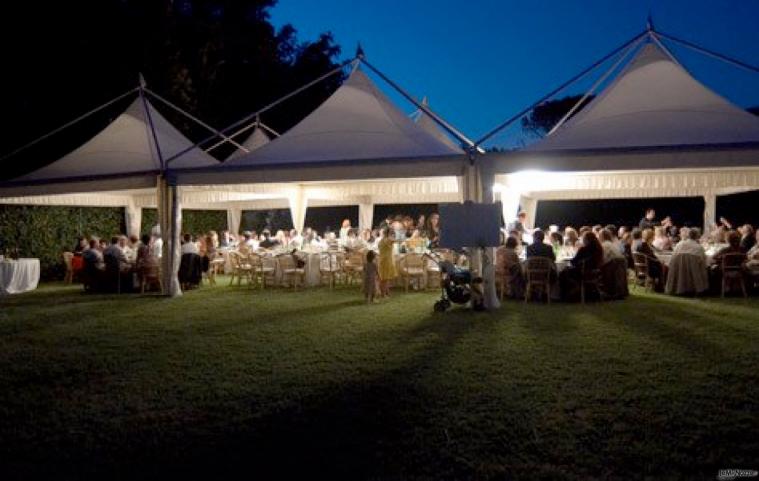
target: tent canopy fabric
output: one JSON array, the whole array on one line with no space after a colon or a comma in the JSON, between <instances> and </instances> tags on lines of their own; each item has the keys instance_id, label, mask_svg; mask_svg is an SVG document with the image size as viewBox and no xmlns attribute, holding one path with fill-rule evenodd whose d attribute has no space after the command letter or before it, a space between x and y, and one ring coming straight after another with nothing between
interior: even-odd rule
<instances>
[{"instance_id":1,"label":"tent canopy fabric","mask_svg":"<svg viewBox=\"0 0 759 481\"><path fill-rule=\"evenodd\" d=\"M11 181L5 186L0 183L0 194L19 193L31 190L18 187L25 185L37 190L48 183L71 182L77 184L52 190L111 190L121 188L137 188L155 185L155 174L162 170L149 120L153 124L160 152L165 159L194 145L174 127L145 99L137 97L128 108L104 129L87 142L63 157L46 166ZM169 163L169 168L189 168L213 166L219 163L199 148L195 148ZM145 105L149 107L150 120L146 114ZM92 181L98 181L95 187Z\"/></svg>"},{"instance_id":2,"label":"tent canopy fabric","mask_svg":"<svg viewBox=\"0 0 759 481\"><path fill-rule=\"evenodd\" d=\"M734 105L706 87L695 79L656 45L649 42L642 48L610 85L589 104L552 134L525 149L527 151L544 151L614 149L667 146L681 146L759 143L759 118Z\"/></svg>"},{"instance_id":3,"label":"tent canopy fabric","mask_svg":"<svg viewBox=\"0 0 759 481\"><path fill-rule=\"evenodd\" d=\"M363 71L357 68L334 94L298 124L278 138L248 154L232 159L224 164L232 166L295 164L376 159L429 157L461 154L460 150L446 144L413 122L382 93Z\"/></svg>"}]
</instances>

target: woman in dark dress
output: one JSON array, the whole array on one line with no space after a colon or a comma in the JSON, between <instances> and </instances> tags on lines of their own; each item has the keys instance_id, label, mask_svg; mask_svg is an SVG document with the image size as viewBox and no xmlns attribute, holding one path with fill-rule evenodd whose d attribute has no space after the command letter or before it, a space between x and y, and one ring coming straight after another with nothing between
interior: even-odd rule
<instances>
[{"instance_id":1,"label":"woman in dark dress","mask_svg":"<svg viewBox=\"0 0 759 481\"><path fill-rule=\"evenodd\" d=\"M568 300L574 298L580 282L582 278L582 272L583 266L586 270L594 270L600 268L603 261L603 249L596 235L591 231L586 231L582 236L582 246L578 249L576 254L570 261L570 265L561 272L559 277L561 293L563 299Z\"/></svg>"}]
</instances>

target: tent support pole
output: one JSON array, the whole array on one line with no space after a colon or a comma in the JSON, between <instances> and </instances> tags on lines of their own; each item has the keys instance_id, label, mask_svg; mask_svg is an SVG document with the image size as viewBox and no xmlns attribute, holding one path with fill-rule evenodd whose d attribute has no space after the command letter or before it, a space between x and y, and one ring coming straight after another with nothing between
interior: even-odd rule
<instances>
[{"instance_id":1,"label":"tent support pole","mask_svg":"<svg viewBox=\"0 0 759 481\"><path fill-rule=\"evenodd\" d=\"M158 140L157 134L155 128L145 96L144 91L144 87L142 86L138 88L140 97L145 113L148 123L155 145L161 171L164 171L168 165L164 161L163 157Z\"/></svg>"},{"instance_id":2,"label":"tent support pole","mask_svg":"<svg viewBox=\"0 0 759 481\"><path fill-rule=\"evenodd\" d=\"M276 137L278 137L281 135L273 129L261 122L257 118L253 123L246 125L228 136L231 138L233 138L250 129L250 128L258 126L270 133ZM227 142L227 140L222 140L217 142L210 147L204 150L207 152L209 152L213 150Z\"/></svg>"},{"instance_id":3,"label":"tent support pole","mask_svg":"<svg viewBox=\"0 0 759 481\"><path fill-rule=\"evenodd\" d=\"M643 36L622 53L619 59L600 77L583 96L560 120L546 135L550 135L563 125L583 104L595 91L619 66L628 56L631 52L635 50L642 40Z\"/></svg>"},{"instance_id":4,"label":"tent support pole","mask_svg":"<svg viewBox=\"0 0 759 481\"><path fill-rule=\"evenodd\" d=\"M18 148L7 154L0 157L0 161L2 161L25 150L71 126L79 122L105 108L132 94L140 88L136 87L97 107L53 130Z\"/></svg>"},{"instance_id":5,"label":"tent support pole","mask_svg":"<svg viewBox=\"0 0 759 481\"><path fill-rule=\"evenodd\" d=\"M149 94L166 105L215 134L222 137L224 140L229 142L246 152L250 152L246 148L221 132L215 129L208 124L195 117L161 96L146 87L144 90Z\"/></svg>"},{"instance_id":6,"label":"tent support pole","mask_svg":"<svg viewBox=\"0 0 759 481\"><path fill-rule=\"evenodd\" d=\"M226 134L230 131L248 122L263 113L273 108L296 95L319 83L327 78L340 72L347 65L357 60L355 58L342 63L332 70L312 81L304 85L247 116L223 129L219 132ZM218 136L214 135L202 140L170 157L168 160L169 162L193 149L198 147Z\"/></svg>"},{"instance_id":7,"label":"tent support pole","mask_svg":"<svg viewBox=\"0 0 759 481\"><path fill-rule=\"evenodd\" d=\"M713 51L699 46L695 44L663 32L656 31L657 35L682 45L704 55L709 56L751 72L759 73L759 67L755 66Z\"/></svg>"},{"instance_id":8,"label":"tent support pole","mask_svg":"<svg viewBox=\"0 0 759 481\"><path fill-rule=\"evenodd\" d=\"M367 61L362 56L360 59L364 64L381 78L415 106L431 118L446 131L470 148L476 148L475 143L454 127L417 100L397 84Z\"/></svg>"},{"instance_id":9,"label":"tent support pole","mask_svg":"<svg viewBox=\"0 0 759 481\"><path fill-rule=\"evenodd\" d=\"M644 31L621 45L582 71L518 113L505 121L484 135L479 139L475 141L475 145L479 146L486 141L502 130L507 127L530 111L536 106L550 98L570 85L580 79L612 57L649 32Z\"/></svg>"}]
</instances>

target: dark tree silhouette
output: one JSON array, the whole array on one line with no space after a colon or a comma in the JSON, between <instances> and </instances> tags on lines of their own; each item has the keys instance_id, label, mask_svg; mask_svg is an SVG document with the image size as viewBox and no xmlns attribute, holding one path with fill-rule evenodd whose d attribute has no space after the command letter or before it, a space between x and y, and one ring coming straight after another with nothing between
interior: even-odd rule
<instances>
[{"instance_id":1,"label":"dark tree silhouette","mask_svg":"<svg viewBox=\"0 0 759 481\"><path fill-rule=\"evenodd\" d=\"M539 137L545 136L582 97L582 95L574 95L544 102L532 109L531 112L521 119L521 124L523 132L529 135ZM572 116L576 115L580 111L595 97L591 94L582 104L580 108L575 111Z\"/></svg>"},{"instance_id":2,"label":"dark tree silhouette","mask_svg":"<svg viewBox=\"0 0 759 481\"><path fill-rule=\"evenodd\" d=\"M148 87L215 127L222 128L334 68L341 51L329 32L312 41L300 41L292 24L276 29L270 22L269 13L276 0L86 0L74 2L12 2L4 13L4 20L15 27L1 30L0 45L5 67L1 82L5 94L4 117L13 120L0 141L0 152L6 153L137 85L139 72L144 74ZM19 156L4 161L1 178L11 178L49 163L89 139L121 113L132 99L126 99ZM275 129L287 130L328 97L342 83L343 75L337 75L307 91L266 115L263 120ZM207 136L208 132L154 101L154 106L191 139L197 141ZM223 158L231 150L228 146L213 153Z\"/></svg>"},{"instance_id":3,"label":"dark tree silhouette","mask_svg":"<svg viewBox=\"0 0 759 481\"><path fill-rule=\"evenodd\" d=\"M759 106L753 106L755 107L751 107L747 108L747 111L755 115L759 116Z\"/></svg>"}]
</instances>

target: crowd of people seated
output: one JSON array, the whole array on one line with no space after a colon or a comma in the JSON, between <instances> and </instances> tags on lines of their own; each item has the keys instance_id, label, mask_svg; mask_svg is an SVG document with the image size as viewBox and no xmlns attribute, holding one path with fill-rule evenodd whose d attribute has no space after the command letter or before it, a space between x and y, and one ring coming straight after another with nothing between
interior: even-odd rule
<instances>
[{"instance_id":1,"label":"crowd of people seated","mask_svg":"<svg viewBox=\"0 0 759 481\"><path fill-rule=\"evenodd\" d=\"M525 216L522 212L515 221L506 227L503 245L497 251L497 272L508 286L512 296L520 297L525 290L523 260L535 257L546 258L552 262L561 261L564 268L555 270L561 298L569 300L575 297L577 285L583 281L583 271L601 271L612 263L626 265L636 282L648 285L658 292L664 292L669 273L668 260L677 255L691 255L702 260L708 279L708 286L692 294L703 294L705 289L715 293L724 291L723 270L728 269L740 272L738 277L751 291L759 280L759 234L751 225L745 224L736 228L724 218L708 232L703 234L700 229L693 227L676 227L669 216L657 222L655 210L649 208L636 227L608 225L583 226L578 229L568 226L561 230L556 226L549 226L548 235L541 229L528 229L525 225Z\"/></svg>"},{"instance_id":2,"label":"crowd of people seated","mask_svg":"<svg viewBox=\"0 0 759 481\"><path fill-rule=\"evenodd\" d=\"M162 252L162 241L160 235L132 236L128 237L123 235L113 236L108 240L93 236L89 238L79 238L73 250L73 269L88 291L103 292L131 292L140 289L160 287L159 265Z\"/></svg>"},{"instance_id":3,"label":"crowd of people seated","mask_svg":"<svg viewBox=\"0 0 759 481\"><path fill-rule=\"evenodd\" d=\"M415 220L409 216L396 215L388 217L382 221L377 229L360 229L353 227L347 218L343 221L338 232L327 229L321 235L309 226L299 233L296 229L274 231L265 228L259 233L252 229L238 234L225 230L219 234L214 231L197 235L186 233L181 236L181 256L179 276L183 289L190 289L200 284L203 274L213 270L213 260L219 258L221 250L234 250L244 253L267 251L287 252L309 250L378 251L383 238L392 239L395 252L420 252L437 247L440 231L438 213L432 213L429 217L422 215ZM96 236L78 239L73 250L73 274L80 278L88 291L103 292L131 292L148 288L161 288L159 270L164 247L158 227L152 229L152 235L145 235L140 239L135 236L120 235L107 239ZM152 282L146 286L146 280Z\"/></svg>"}]
</instances>

